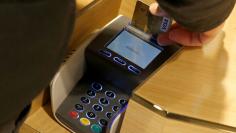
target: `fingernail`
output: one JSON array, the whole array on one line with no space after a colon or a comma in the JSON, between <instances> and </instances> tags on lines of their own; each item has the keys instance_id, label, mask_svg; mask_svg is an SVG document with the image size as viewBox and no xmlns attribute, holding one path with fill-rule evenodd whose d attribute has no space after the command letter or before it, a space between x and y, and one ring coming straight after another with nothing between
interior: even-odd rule
<instances>
[{"instance_id":1,"label":"fingernail","mask_svg":"<svg viewBox=\"0 0 236 133\"><path fill-rule=\"evenodd\" d=\"M157 43L162 46L165 46L173 44L173 40L172 42L167 36L163 35L159 35L157 39Z\"/></svg>"},{"instance_id":2,"label":"fingernail","mask_svg":"<svg viewBox=\"0 0 236 133\"><path fill-rule=\"evenodd\" d=\"M168 16L168 14L159 7L158 3L154 3L150 5L149 10L150 11L152 15L158 16L162 16L160 17L164 16Z\"/></svg>"},{"instance_id":3,"label":"fingernail","mask_svg":"<svg viewBox=\"0 0 236 133\"><path fill-rule=\"evenodd\" d=\"M158 12L158 4L156 3L152 3L149 7L149 11L150 11L152 15L157 15L158 14L157 10Z\"/></svg>"}]
</instances>

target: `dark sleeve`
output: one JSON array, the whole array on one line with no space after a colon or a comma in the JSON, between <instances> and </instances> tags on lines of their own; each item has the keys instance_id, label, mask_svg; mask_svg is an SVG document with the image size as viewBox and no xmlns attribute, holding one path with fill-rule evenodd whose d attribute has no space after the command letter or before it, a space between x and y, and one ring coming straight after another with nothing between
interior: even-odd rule
<instances>
[{"instance_id":1,"label":"dark sleeve","mask_svg":"<svg viewBox=\"0 0 236 133\"><path fill-rule=\"evenodd\" d=\"M207 31L216 27L225 21L225 20L230 14L235 4L235 0L157 0L159 4L160 7L167 12L170 16L174 18L176 22L180 24L186 28L192 31L198 32L202 32Z\"/></svg>"},{"instance_id":2,"label":"dark sleeve","mask_svg":"<svg viewBox=\"0 0 236 133\"><path fill-rule=\"evenodd\" d=\"M58 69L63 59L66 52L68 41L73 30L73 26L75 17L75 0L4 0L0 2L0 55L0 103L1 107L0 120L0 125L6 122L16 118L19 113L42 89L47 87L47 86Z\"/></svg>"}]
</instances>

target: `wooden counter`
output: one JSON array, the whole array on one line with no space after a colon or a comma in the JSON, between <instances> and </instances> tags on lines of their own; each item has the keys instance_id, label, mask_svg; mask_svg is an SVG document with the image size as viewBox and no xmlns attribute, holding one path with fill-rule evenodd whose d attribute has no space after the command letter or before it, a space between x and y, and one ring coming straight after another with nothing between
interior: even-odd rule
<instances>
[{"instance_id":1,"label":"wooden counter","mask_svg":"<svg viewBox=\"0 0 236 133\"><path fill-rule=\"evenodd\" d=\"M139 87L135 94L140 97L155 105L159 105L168 111L181 115L229 126L236 127L236 103L235 105L236 97L236 24L236 7L227 21L223 30L213 41L200 48L184 48L184 50L175 57L169 61L159 70L154 73L143 85ZM123 123L124 133L128 127L127 125L132 125L131 119L135 121L140 114L133 116L128 113L127 112L125 122ZM125 8L131 12L123 11L126 16L131 16L133 8ZM142 125L145 123L137 123L133 126L132 130L138 125ZM133 5L134 1L130 0L128 4ZM142 131L142 133L152 132L146 128L146 132ZM149 121L157 121L155 120L150 118ZM124 2L121 4L125 5ZM131 106L133 106L131 101ZM130 110L132 110L130 106Z\"/></svg>"},{"instance_id":2,"label":"wooden counter","mask_svg":"<svg viewBox=\"0 0 236 133\"><path fill-rule=\"evenodd\" d=\"M230 133L225 131L205 127L185 122L183 122L165 118L160 116L151 110L136 102L132 100L130 100L128 108L126 112L124 120L122 124L121 133Z\"/></svg>"}]
</instances>

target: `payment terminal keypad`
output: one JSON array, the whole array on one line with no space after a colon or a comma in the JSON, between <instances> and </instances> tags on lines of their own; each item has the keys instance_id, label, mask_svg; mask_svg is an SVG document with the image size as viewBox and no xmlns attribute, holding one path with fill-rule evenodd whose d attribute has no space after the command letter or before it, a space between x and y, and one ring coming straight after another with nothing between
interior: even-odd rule
<instances>
[{"instance_id":1,"label":"payment terminal keypad","mask_svg":"<svg viewBox=\"0 0 236 133\"><path fill-rule=\"evenodd\" d=\"M57 117L67 126L73 130L79 133L105 133L106 129L109 122L112 122L112 118L116 116L122 109L126 107L129 97L126 93L122 92L121 90L106 83L96 80L81 80L76 86L69 95L59 107L56 113Z\"/></svg>"}]
</instances>

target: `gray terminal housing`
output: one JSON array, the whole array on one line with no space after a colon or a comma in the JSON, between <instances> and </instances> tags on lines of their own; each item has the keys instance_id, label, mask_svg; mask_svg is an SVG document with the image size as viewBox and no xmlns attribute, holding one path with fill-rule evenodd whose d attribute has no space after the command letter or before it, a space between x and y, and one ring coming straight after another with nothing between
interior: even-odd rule
<instances>
[{"instance_id":1,"label":"gray terminal housing","mask_svg":"<svg viewBox=\"0 0 236 133\"><path fill-rule=\"evenodd\" d=\"M106 125L111 125L113 121L112 117L116 117L118 113L123 113L126 108L128 101L131 96L133 91L151 75L156 70L165 62L178 51L182 48L178 44L165 47L162 47L157 44L155 39L132 26L129 19L123 16L120 16L102 30L94 40L87 46L85 53L87 69L81 81L80 80L61 105L56 112L57 117L62 123L75 132L84 133L95 133L106 132L107 128L110 128ZM145 68L135 63L116 52L108 48L109 44L113 42L123 31L130 34L141 40L152 47L159 50L160 52ZM81 124L81 118L85 118L89 120L90 124L85 126L86 125ZM108 105L101 103L101 98L105 98L109 101ZM107 123L103 122L99 122L103 118ZM107 114L108 112L112 113L108 118Z\"/></svg>"}]
</instances>

